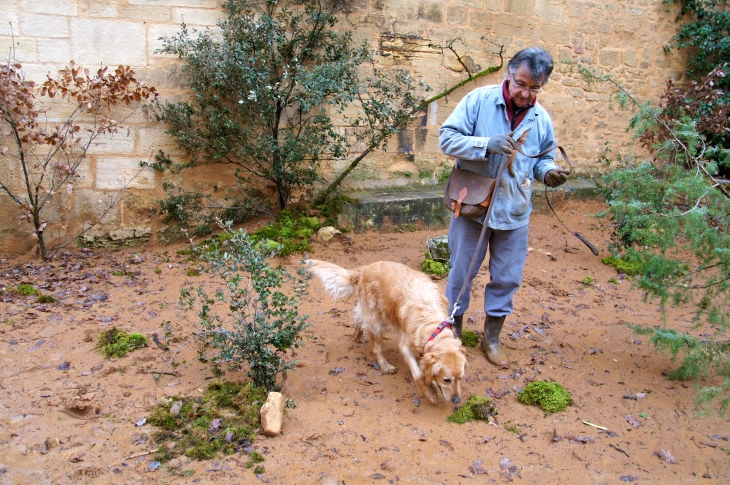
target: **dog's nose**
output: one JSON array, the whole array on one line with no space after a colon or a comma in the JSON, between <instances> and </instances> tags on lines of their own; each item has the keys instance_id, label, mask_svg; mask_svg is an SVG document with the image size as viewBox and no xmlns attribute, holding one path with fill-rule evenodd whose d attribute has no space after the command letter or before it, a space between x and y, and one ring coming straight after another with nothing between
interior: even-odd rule
<instances>
[{"instance_id":1,"label":"dog's nose","mask_svg":"<svg viewBox=\"0 0 730 485\"><path fill-rule=\"evenodd\" d=\"M452 400L453 403L460 403L460 397L456 396L458 397L453 397Z\"/></svg>"}]
</instances>

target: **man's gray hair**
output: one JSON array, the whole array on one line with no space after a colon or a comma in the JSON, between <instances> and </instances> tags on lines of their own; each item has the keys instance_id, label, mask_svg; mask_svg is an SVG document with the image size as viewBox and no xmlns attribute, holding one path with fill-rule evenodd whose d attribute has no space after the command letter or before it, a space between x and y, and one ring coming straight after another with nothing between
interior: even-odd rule
<instances>
[{"instance_id":1,"label":"man's gray hair","mask_svg":"<svg viewBox=\"0 0 730 485\"><path fill-rule=\"evenodd\" d=\"M513 73L522 66L527 67L530 72L532 79L539 81L543 84L545 84L552 72L554 65L551 55L545 50L539 47L530 47L520 51L512 57L508 63L508 67L509 73Z\"/></svg>"}]
</instances>

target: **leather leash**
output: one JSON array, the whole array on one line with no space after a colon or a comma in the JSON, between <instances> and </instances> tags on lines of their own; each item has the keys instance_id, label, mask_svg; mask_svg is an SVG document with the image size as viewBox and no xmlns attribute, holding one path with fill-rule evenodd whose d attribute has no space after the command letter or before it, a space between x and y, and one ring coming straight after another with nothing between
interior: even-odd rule
<instances>
[{"instance_id":1,"label":"leather leash","mask_svg":"<svg viewBox=\"0 0 730 485\"><path fill-rule=\"evenodd\" d=\"M446 322L453 323L456 311L460 308L459 304L467 285L469 281L469 277L474 267L477 257L479 249L483 241L485 235L489 220L493 212L495 202L504 170L509 166L511 172L511 167L518 151L513 151L511 155L503 155L500 164L495 181L495 187L486 214L481 232L475 248L475 251L473 256L463 284L453 306L452 311ZM527 137L528 128L516 142L516 146L520 147Z\"/></svg>"},{"instance_id":2,"label":"leather leash","mask_svg":"<svg viewBox=\"0 0 730 485\"><path fill-rule=\"evenodd\" d=\"M548 193L548 186L545 184L545 196L549 207L552 211L556 218L565 229L584 243L591 251L594 255L598 256L599 252L597 248L586 239L581 233L573 231L560 219L550 200ZM573 172L573 166L568 156L563 147L554 143L553 145L535 155L529 155L523 152L518 145L515 149L528 158L538 158L548 153L553 150L558 149L563 157L570 167L569 174ZM515 175L512 166L513 158L508 165L510 174L514 177Z\"/></svg>"}]
</instances>

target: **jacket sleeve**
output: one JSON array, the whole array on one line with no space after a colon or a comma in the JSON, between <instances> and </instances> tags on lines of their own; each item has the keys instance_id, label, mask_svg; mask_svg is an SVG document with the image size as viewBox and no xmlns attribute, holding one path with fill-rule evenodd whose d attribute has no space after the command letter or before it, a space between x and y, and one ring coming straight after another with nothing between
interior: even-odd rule
<instances>
[{"instance_id":1,"label":"jacket sleeve","mask_svg":"<svg viewBox=\"0 0 730 485\"><path fill-rule=\"evenodd\" d=\"M444 154L450 157L466 160L477 160L482 161L486 160L486 149L490 137L473 136L476 123L485 123L489 120L479 120L477 115L480 111L478 97L473 90L459 102L454 111L447 119L441 127L439 131L440 148Z\"/></svg>"},{"instance_id":2,"label":"jacket sleeve","mask_svg":"<svg viewBox=\"0 0 730 485\"><path fill-rule=\"evenodd\" d=\"M555 150L553 150L537 160L533 170L533 175L535 179L544 183L545 175L551 170L561 168L554 162ZM547 117L546 123L544 123L544 128L541 132L541 137L539 142L541 151L546 149L556 142L553 124L548 114L545 112L543 116Z\"/></svg>"}]
</instances>

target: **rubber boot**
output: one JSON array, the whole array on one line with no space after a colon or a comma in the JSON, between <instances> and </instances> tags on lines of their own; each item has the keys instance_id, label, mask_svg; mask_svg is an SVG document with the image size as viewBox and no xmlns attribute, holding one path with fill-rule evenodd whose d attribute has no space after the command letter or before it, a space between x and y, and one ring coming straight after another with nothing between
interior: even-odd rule
<instances>
[{"instance_id":1,"label":"rubber boot","mask_svg":"<svg viewBox=\"0 0 730 485\"><path fill-rule=\"evenodd\" d=\"M508 362L506 358L500 354L499 343L499 338L506 316L496 317L486 316L484 326L484 337L481 342L480 347L489 362L493 365L500 367L508 367Z\"/></svg>"},{"instance_id":2,"label":"rubber boot","mask_svg":"<svg viewBox=\"0 0 730 485\"><path fill-rule=\"evenodd\" d=\"M455 337L460 338L461 338L463 321L463 314L461 315L455 315L454 318L453 329Z\"/></svg>"}]
</instances>

